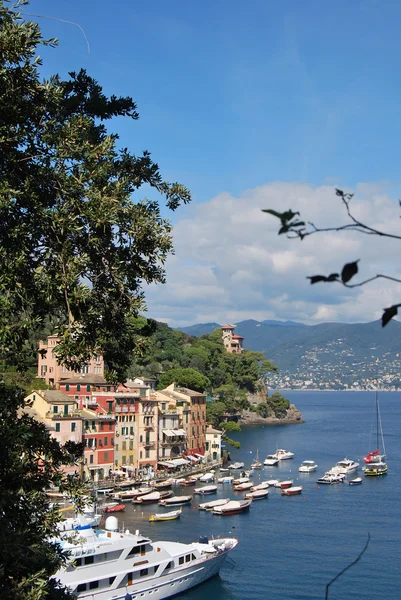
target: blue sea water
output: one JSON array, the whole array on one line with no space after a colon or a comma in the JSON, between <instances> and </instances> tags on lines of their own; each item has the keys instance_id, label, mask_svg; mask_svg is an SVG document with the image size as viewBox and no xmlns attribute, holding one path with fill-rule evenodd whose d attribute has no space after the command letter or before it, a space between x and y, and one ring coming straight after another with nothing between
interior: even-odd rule
<instances>
[{"instance_id":1,"label":"blue sea water","mask_svg":"<svg viewBox=\"0 0 401 600\"><path fill-rule=\"evenodd\" d=\"M295 459L281 462L278 467L264 467L252 477L256 482L272 478L292 478L303 487L303 494L292 497L282 497L277 489L271 489L268 499L253 502L248 513L224 517L197 510L196 506L202 499L184 507L180 520L167 523L148 523L148 515L155 510L154 506L128 505L124 518L125 528L137 529L154 540L166 539L188 542L195 540L201 535L216 536L235 536L241 541L217 577L180 596L181 600L203 600L209 597L215 600L267 600L271 599L290 600L325 599L326 584L359 555L370 533L370 544L360 561L330 586L328 598L332 600L401 600L401 393L380 393L379 398L389 469L388 474L381 478L364 478L362 485L353 487L346 484L330 486L318 485L315 480L338 461L346 457L363 462L363 456L375 447L375 401L373 392L298 392L284 393L303 412L304 424L271 426L248 426L231 436L241 442L241 449L230 451L232 459L244 461L248 467L258 449L260 460L280 447L295 452ZM319 464L317 472L305 476L298 472L298 466L305 459L313 459ZM244 494L232 491L231 486L219 486L218 494L206 498L227 497L242 498ZM190 487L181 493L189 493Z\"/></svg>"}]
</instances>

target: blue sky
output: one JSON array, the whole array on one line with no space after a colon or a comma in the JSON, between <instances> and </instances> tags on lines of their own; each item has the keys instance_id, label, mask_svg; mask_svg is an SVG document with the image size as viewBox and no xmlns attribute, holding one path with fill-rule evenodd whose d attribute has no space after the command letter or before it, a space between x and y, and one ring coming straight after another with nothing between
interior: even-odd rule
<instances>
[{"instance_id":1,"label":"blue sky","mask_svg":"<svg viewBox=\"0 0 401 600\"><path fill-rule=\"evenodd\" d=\"M283 312L265 304L273 292L264 287L254 303L238 300L238 291L221 281L228 268L231 283L238 280L237 269L194 250L192 237L184 248L185 230L196 234L217 207L215 237L206 243L218 253L222 229L240 257L256 247L270 252L264 263L266 283L274 278L272 254L276 250L300 255L299 247L275 237L275 223L270 223L254 237L254 221L238 231L233 210L238 210L238 219L257 206L256 223L265 198L272 204L278 189L282 209L298 203L309 208L311 217L342 213L336 199L330 204L329 186L347 186L360 192L362 212L380 223L384 204L389 221L399 218L394 203L401 191L401 45L399 38L401 3L391 0L338 1L333 3L312 0L279 2L255 0L247 3L234 0L192 2L180 0L144 2L121 0L113 5L102 0L34 0L24 11L79 22L90 42L90 54L79 28L48 19L38 19L46 36L58 36L59 48L43 52L45 75L58 72L62 75L83 67L102 84L106 92L132 96L136 100L141 118L139 122L116 121L113 126L121 135L121 144L138 153L148 148L167 179L184 183L193 191L194 205L175 214L177 255L167 268L168 285L149 292L149 315L180 325L203 319L222 321L251 317L284 318L314 322L318 320L368 320L377 316L375 303L391 300L397 289L378 289L374 299L371 291L357 290L352 297L342 289L320 292L305 287L308 266L333 270L328 263L311 260L320 254L312 243L312 250L303 250L302 279L294 288L294 271L287 271L274 284L274 295L287 294L293 301ZM189 297L186 311L176 312L181 269L189 268L199 286L192 296L205 299L201 309ZM214 274L219 290L211 289L210 273ZM304 310L296 309L299 288ZM363 240L355 250L366 251ZM249 283L249 297L256 289ZM246 271L252 270L252 261L248 261ZM380 262L387 263L379 250ZM373 205L379 212L371 215ZM316 207L322 197L325 204Z\"/></svg>"}]
</instances>

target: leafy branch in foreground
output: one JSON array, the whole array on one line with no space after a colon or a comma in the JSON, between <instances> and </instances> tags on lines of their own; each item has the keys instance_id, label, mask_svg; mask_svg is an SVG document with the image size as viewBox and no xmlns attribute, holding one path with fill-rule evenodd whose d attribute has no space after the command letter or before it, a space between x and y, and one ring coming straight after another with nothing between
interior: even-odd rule
<instances>
[{"instance_id":1,"label":"leafy branch in foreground","mask_svg":"<svg viewBox=\"0 0 401 600\"><path fill-rule=\"evenodd\" d=\"M314 223L298 220L299 212L295 212L291 209L285 211L281 213L272 209L263 209L262 211L279 219L281 224L278 234L286 234L289 239L298 239L302 240L309 236L317 233L330 232L336 232L348 230L355 231L359 233L394 239L401 240L401 236L395 235L367 225L359 220L352 214L350 205L354 194L348 193L336 188L336 194L341 200L346 209L347 215L351 222L343 225L323 228L317 227ZM334 272L328 275L315 275L307 277L311 284L324 282L333 283L339 283L348 288L360 287L366 284L379 279L384 279L396 282L401 284L401 279L383 274L378 274L374 276L357 283L349 283L354 276L358 273L358 260L345 264L342 268L341 273ZM391 306L383 309L382 322L383 328L398 312L398 308L401 308L401 304L395 304Z\"/></svg>"}]
</instances>

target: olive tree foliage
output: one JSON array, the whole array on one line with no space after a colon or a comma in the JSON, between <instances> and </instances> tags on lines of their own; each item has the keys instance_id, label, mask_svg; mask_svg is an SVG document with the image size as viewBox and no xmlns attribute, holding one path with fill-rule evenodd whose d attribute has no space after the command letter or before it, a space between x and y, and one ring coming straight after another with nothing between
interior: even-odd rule
<instances>
[{"instance_id":1,"label":"olive tree foliage","mask_svg":"<svg viewBox=\"0 0 401 600\"><path fill-rule=\"evenodd\" d=\"M281 213L272 209L265 209L262 211L280 219L279 235L284 234L290 239L297 239L302 240L311 235L324 232L341 231L355 231L362 234L371 236L401 240L401 235L392 234L364 223L354 216L352 209L352 201L354 194L345 192L336 188L335 193L340 199L346 211L348 222L342 225L323 228L319 227L313 223L302 220L299 212L294 212L291 208ZM356 283L349 283L358 272L358 264L361 260L357 259L344 265L336 272L331 273L327 275L317 275L309 276L310 283L313 284L322 282L337 283L349 288L359 287L378 279L385 279L401 283L400 279L384 274L379 273L374 276ZM383 309L382 322L383 328L398 313L398 309L401 308L401 303L399 303ZM401 207L401 201L399 203Z\"/></svg>"},{"instance_id":2,"label":"olive tree foliage","mask_svg":"<svg viewBox=\"0 0 401 600\"><path fill-rule=\"evenodd\" d=\"M22 369L31 350L28 343L30 333L41 327L46 316L51 315L61 340L56 350L60 363L76 370L95 353L102 350L112 378L123 381L135 343L131 328L131 319L145 308L142 283L165 282L164 262L173 249L170 224L161 216L159 201L137 198L140 189L145 183L165 198L168 209L175 210L179 205L190 201L190 194L183 185L164 181L157 166L147 151L136 157L127 148L117 148L118 136L107 132L105 122L115 117L138 120L135 102L129 97L106 96L99 84L83 70L71 73L66 81L57 75L43 82L39 72L41 61L38 52L41 46L55 46L56 40L44 40L38 24L24 20L17 7L28 3L24 0L11 7L0 1L0 349L1 356L18 361Z\"/></svg>"}]
</instances>

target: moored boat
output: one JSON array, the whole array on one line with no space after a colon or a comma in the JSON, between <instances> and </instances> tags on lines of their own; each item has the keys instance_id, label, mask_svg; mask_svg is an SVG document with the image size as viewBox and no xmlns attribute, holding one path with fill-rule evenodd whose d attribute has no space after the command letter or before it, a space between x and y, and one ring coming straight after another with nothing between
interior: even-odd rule
<instances>
[{"instance_id":1,"label":"moored boat","mask_svg":"<svg viewBox=\"0 0 401 600\"><path fill-rule=\"evenodd\" d=\"M332 484L343 483L345 478L345 475L336 473L326 472L323 476L318 479L317 482L319 484Z\"/></svg>"},{"instance_id":2,"label":"moored boat","mask_svg":"<svg viewBox=\"0 0 401 600\"><path fill-rule=\"evenodd\" d=\"M264 481L257 485L255 485L250 488L251 490L251 492L262 490L269 488L269 484L268 481Z\"/></svg>"},{"instance_id":3,"label":"moored boat","mask_svg":"<svg viewBox=\"0 0 401 600\"><path fill-rule=\"evenodd\" d=\"M286 460L291 459L294 457L294 453L291 452L283 449L277 449L275 454L273 456L279 460Z\"/></svg>"},{"instance_id":4,"label":"moored boat","mask_svg":"<svg viewBox=\"0 0 401 600\"><path fill-rule=\"evenodd\" d=\"M233 500L221 506L216 506L213 510L213 514L215 514L223 516L237 514L243 512L248 509L251 503L252 503L252 499L248 499L244 500Z\"/></svg>"},{"instance_id":5,"label":"moored boat","mask_svg":"<svg viewBox=\"0 0 401 600\"><path fill-rule=\"evenodd\" d=\"M298 470L301 473L310 473L317 470L318 465L312 460L307 460L303 461Z\"/></svg>"},{"instance_id":6,"label":"moored boat","mask_svg":"<svg viewBox=\"0 0 401 600\"><path fill-rule=\"evenodd\" d=\"M171 490L161 491L156 491L133 499L131 503L146 504L155 503L159 501L173 496L173 492Z\"/></svg>"},{"instance_id":7,"label":"moored boat","mask_svg":"<svg viewBox=\"0 0 401 600\"><path fill-rule=\"evenodd\" d=\"M365 466L364 471L365 476L381 476L387 474L388 470L388 465L384 462L379 462L375 463L372 463Z\"/></svg>"},{"instance_id":8,"label":"moored boat","mask_svg":"<svg viewBox=\"0 0 401 600\"><path fill-rule=\"evenodd\" d=\"M386 460L386 455L382 425L379 406L378 394L377 391L375 396L376 412L376 450L368 453L368 455L364 457L365 466L363 470L366 476L380 476L385 475L388 471L388 466Z\"/></svg>"},{"instance_id":9,"label":"moored boat","mask_svg":"<svg viewBox=\"0 0 401 600\"><path fill-rule=\"evenodd\" d=\"M214 472L209 472L202 475L197 479L202 482L209 482L214 481Z\"/></svg>"},{"instance_id":10,"label":"moored boat","mask_svg":"<svg viewBox=\"0 0 401 600\"><path fill-rule=\"evenodd\" d=\"M115 502L111 502L113 503L108 503L104 504L101 508L102 511L108 513L121 512L125 510L126 506L126 505L121 503Z\"/></svg>"},{"instance_id":11,"label":"moored boat","mask_svg":"<svg viewBox=\"0 0 401 600\"><path fill-rule=\"evenodd\" d=\"M173 481L172 479L167 479L167 480L156 482L153 487L157 490L162 490L171 488Z\"/></svg>"},{"instance_id":12,"label":"moored boat","mask_svg":"<svg viewBox=\"0 0 401 600\"><path fill-rule=\"evenodd\" d=\"M234 462L229 468L232 470L236 470L244 468L244 463L242 462Z\"/></svg>"},{"instance_id":13,"label":"moored boat","mask_svg":"<svg viewBox=\"0 0 401 600\"><path fill-rule=\"evenodd\" d=\"M338 471L339 473L343 473L346 475L348 475L356 472L359 467L360 466L358 462L352 460L347 458L342 459L344 460L338 461L333 469Z\"/></svg>"},{"instance_id":14,"label":"moored boat","mask_svg":"<svg viewBox=\"0 0 401 600\"><path fill-rule=\"evenodd\" d=\"M352 486L354 485L358 485L362 484L362 480L363 481L361 477L357 477L348 481L348 484Z\"/></svg>"},{"instance_id":15,"label":"moored boat","mask_svg":"<svg viewBox=\"0 0 401 600\"><path fill-rule=\"evenodd\" d=\"M172 511L165 513L155 513L150 515L149 518L149 522L164 521L170 521L175 520L179 518L182 512L182 511L181 507L180 509L173 511Z\"/></svg>"},{"instance_id":16,"label":"moored boat","mask_svg":"<svg viewBox=\"0 0 401 600\"><path fill-rule=\"evenodd\" d=\"M152 594L153 600L161 600L186 591L217 574L227 554L236 547L239 541L234 538L222 538L210 540L202 538L197 542L186 544L177 542L161 541L153 542L145 536L118 530L118 523L116 517L109 517L106 521L106 530L93 530L86 528L79 531L79 545L67 534L61 534L56 540L68 557L66 564L54 574L54 579L69 589L73 596L80 599L122 600Z\"/></svg>"},{"instance_id":17,"label":"moored boat","mask_svg":"<svg viewBox=\"0 0 401 600\"><path fill-rule=\"evenodd\" d=\"M264 463L263 461L264 466L277 466L279 463L279 459L274 455L268 455L264 461Z\"/></svg>"},{"instance_id":18,"label":"moored boat","mask_svg":"<svg viewBox=\"0 0 401 600\"><path fill-rule=\"evenodd\" d=\"M257 450L254 461L253 461L251 465L251 469L258 469L262 467L262 463L259 460L258 450Z\"/></svg>"},{"instance_id":19,"label":"moored boat","mask_svg":"<svg viewBox=\"0 0 401 600\"><path fill-rule=\"evenodd\" d=\"M216 493L217 489L217 485L207 485L209 486L204 486L200 488L195 488L194 490L194 494L197 494L204 495Z\"/></svg>"},{"instance_id":20,"label":"moored boat","mask_svg":"<svg viewBox=\"0 0 401 600\"><path fill-rule=\"evenodd\" d=\"M245 498L249 499L250 498L253 500L262 499L267 497L269 493L269 491L266 487L266 489L261 489L253 491L251 491L245 494Z\"/></svg>"},{"instance_id":21,"label":"moored boat","mask_svg":"<svg viewBox=\"0 0 401 600\"><path fill-rule=\"evenodd\" d=\"M231 484L233 482L234 478L233 476L223 476L225 477L218 478L217 482L222 484L229 483Z\"/></svg>"},{"instance_id":22,"label":"moored boat","mask_svg":"<svg viewBox=\"0 0 401 600\"><path fill-rule=\"evenodd\" d=\"M282 489L281 491L281 495L290 496L300 494L302 493L303 487L301 486L290 486L292 487Z\"/></svg>"},{"instance_id":23,"label":"moored boat","mask_svg":"<svg viewBox=\"0 0 401 600\"><path fill-rule=\"evenodd\" d=\"M293 483L293 480L286 480L282 481L277 481L277 483L273 486L281 489L285 489L291 487Z\"/></svg>"},{"instance_id":24,"label":"moored boat","mask_svg":"<svg viewBox=\"0 0 401 600\"><path fill-rule=\"evenodd\" d=\"M245 491L249 490L253 487L253 483L251 482L245 482L234 486L234 490L237 491Z\"/></svg>"},{"instance_id":25,"label":"moored boat","mask_svg":"<svg viewBox=\"0 0 401 600\"><path fill-rule=\"evenodd\" d=\"M192 495L187 495L189 496L182 495L184 496L175 496L168 498L160 500L159 503L160 505L169 506L178 505L187 503L191 502L191 501L193 497Z\"/></svg>"},{"instance_id":26,"label":"moored boat","mask_svg":"<svg viewBox=\"0 0 401 600\"><path fill-rule=\"evenodd\" d=\"M221 506L228 503L231 500L228 498L224 499L219 499L199 504L198 509L201 510L212 510L214 507Z\"/></svg>"},{"instance_id":27,"label":"moored boat","mask_svg":"<svg viewBox=\"0 0 401 600\"><path fill-rule=\"evenodd\" d=\"M232 483L235 487L235 485L239 485L244 483L248 483L249 481L249 477L240 477L240 478L232 480Z\"/></svg>"}]
</instances>

